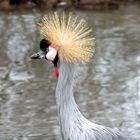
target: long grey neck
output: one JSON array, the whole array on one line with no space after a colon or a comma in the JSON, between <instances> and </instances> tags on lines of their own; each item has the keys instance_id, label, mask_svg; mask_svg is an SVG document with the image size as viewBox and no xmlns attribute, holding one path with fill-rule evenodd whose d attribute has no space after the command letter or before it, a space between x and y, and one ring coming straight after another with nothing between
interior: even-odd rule
<instances>
[{"instance_id":1,"label":"long grey neck","mask_svg":"<svg viewBox=\"0 0 140 140\"><path fill-rule=\"evenodd\" d=\"M80 120L84 119L84 118L80 112L74 98L73 93L74 78L75 74L75 65L66 63L62 62L64 63L60 63L59 70L59 77L56 89L56 100L58 112L59 120L60 125L63 138L64 139L68 138L70 134L71 131L73 131L75 125L78 121L80 126Z\"/></svg>"},{"instance_id":2,"label":"long grey neck","mask_svg":"<svg viewBox=\"0 0 140 140\"><path fill-rule=\"evenodd\" d=\"M85 118L80 112L74 98L73 94L73 90L75 71L75 66L71 64L69 64L62 62L64 63L60 63L59 70L59 77L57 86L56 91L56 100L58 112L60 126L63 140L129 140L126 138L120 133L111 129L92 123Z\"/></svg>"}]
</instances>

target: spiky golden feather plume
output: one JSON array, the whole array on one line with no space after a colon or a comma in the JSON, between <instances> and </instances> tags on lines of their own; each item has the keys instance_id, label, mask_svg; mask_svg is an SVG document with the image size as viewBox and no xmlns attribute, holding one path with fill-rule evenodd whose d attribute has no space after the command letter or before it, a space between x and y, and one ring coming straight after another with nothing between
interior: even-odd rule
<instances>
[{"instance_id":1,"label":"spiky golden feather plume","mask_svg":"<svg viewBox=\"0 0 140 140\"><path fill-rule=\"evenodd\" d=\"M80 62L84 63L89 61L92 56L94 52L95 40L92 35L92 29L89 28L84 20L78 20L78 18L70 13L68 15L63 12L64 13L59 14L56 12L52 13L54 14L49 14L42 18L41 22L39 24L41 33L45 39L46 39L51 43L55 44L57 47L58 52L60 57L65 61L69 62L70 63Z\"/></svg>"}]
</instances>

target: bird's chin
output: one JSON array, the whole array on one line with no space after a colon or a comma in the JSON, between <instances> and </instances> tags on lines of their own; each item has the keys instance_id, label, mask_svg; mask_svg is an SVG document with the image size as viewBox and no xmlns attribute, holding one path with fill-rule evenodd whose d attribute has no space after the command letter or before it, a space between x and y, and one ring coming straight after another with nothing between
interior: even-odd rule
<instances>
[{"instance_id":1,"label":"bird's chin","mask_svg":"<svg viewBox=\"0 0 140 140\"><path fill-rule=\"evenodd\" d=\"M58 67L54 66L54 75L56 78L57 80L59 77L59 72Z\"/></svg>"}]
</instances>

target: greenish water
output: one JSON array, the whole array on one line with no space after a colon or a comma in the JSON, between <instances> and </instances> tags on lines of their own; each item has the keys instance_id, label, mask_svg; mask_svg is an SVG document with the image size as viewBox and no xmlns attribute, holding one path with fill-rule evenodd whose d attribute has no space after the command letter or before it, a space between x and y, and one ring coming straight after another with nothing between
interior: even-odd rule
<instances>
[{"instance_id":1,"label":"greenish water","mask_svg":"<svg viewBox=\"0 0 140 140\"><path fill-rule=\"evenodd\" d=\"M89 24L94 27L97 44L96 54L90 64L81 66L79 68L80 74L77 80L76 92L75 94L77 102L80 107L80 109L85 116L93 122L111 127L116 127L125 133L130 135L136 140L140 140L140 29L140 11L139 6L130 6L124 9L120 9L119 11L106 11L102 12L84 11L76 11L79 16L88 20ZM9 13L0 13L0 140L60 140L60 132L57 117L54 93L55 92L56 80L53 75L53 69L52 64L45 61L36 61L30 60L30 55L39 49L40 35L36 24L39 19L44 13L39 12Z\"/></svg>"}]
</instances>

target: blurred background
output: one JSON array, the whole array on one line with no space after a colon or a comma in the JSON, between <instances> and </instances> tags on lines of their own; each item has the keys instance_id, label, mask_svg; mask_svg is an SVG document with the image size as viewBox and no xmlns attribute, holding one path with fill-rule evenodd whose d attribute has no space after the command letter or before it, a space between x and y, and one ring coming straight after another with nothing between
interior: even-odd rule
<instances>
[{"instance_id":1,"label":"blurred background","mask_svg":"<svg viewBox=\"0 0 140 140\"><path fill-rule=\"evenodd\" d=\"M123 132L130 135L135 140L140 140L140 2L135 0L67 0L63 1L59 0L0 0L0 140L57 140L61 139L60 135L60 131L58 123L54 91L57 82L53 74L53 67L51 63L45 61L34 61L30 59L30 55L39 49L39 43L41 39L37 24L41 17L51 11L57 10L62 11L64 10L71 11L87 21L90 26L94 28L94 35L96 38L96 53L93 60L91 60L90 64L80 66L78 69L80 72L77 82L75 94L76 99L81 111L87 118L96 123L110 127L117 127Z\"/></svg>"}]
</instances>

